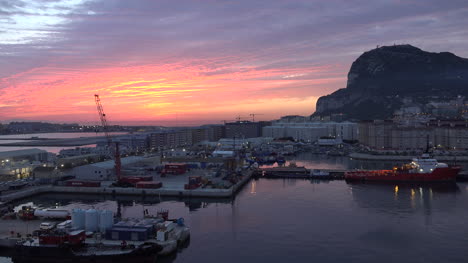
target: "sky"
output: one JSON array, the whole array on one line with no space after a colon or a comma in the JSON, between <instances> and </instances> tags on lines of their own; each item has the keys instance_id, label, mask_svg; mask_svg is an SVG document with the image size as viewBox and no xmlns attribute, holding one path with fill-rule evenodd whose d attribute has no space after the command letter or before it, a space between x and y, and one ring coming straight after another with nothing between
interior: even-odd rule
<instances>
[{"instance_id":1,"label":"sky","mask_svg":"<svg viewBox=\"0 0 468 263\"><path fill-rule=\"evenodd\" d=\"M346 86L347 74L352 63L362 53L379 45L410 44L431 52L449 51L459 56L468 57L468 0L366 0L234 0L133 0L0 0L0 123L16 120L98 124L99 118L94 99L95 93L99 95L109 123L133 125L194 125L242 119L251 120L270 120L286 115L311 115L315 110L315 104L318 98Z\"/></svg>"}]
</instances>

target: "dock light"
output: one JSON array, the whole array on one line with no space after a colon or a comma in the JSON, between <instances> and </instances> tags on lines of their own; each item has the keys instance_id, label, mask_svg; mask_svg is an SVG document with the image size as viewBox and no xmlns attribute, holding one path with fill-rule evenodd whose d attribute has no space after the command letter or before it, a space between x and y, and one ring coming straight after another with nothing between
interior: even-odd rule
<instances>
[{"instance_id":1,"label":"dock light","mask_svg":"<svg viewBox=\"0 0 468 263\"><path fill-rule=\"evenodd\" d=\"M394 189L395 193L398 193L399 189L398 185L396 185Z\"/></svg>"}]
</instances>

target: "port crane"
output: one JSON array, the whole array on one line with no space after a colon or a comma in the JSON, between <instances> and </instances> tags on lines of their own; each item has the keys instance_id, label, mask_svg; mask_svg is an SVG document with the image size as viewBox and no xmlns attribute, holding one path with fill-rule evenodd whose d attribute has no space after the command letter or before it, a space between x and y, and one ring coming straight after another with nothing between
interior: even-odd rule
<instances>
[{"instance_id":1,"label":"port crane","mask_svg":"<svg viewBox=\"0 0 468 263\"><path fill-rule=\"evenodd\" d=\"M98 94L95 94L95 100L98 112L101 122L107 141L107 142L109 149L113 149L114 150L114 154L113 158L115 162L115 169L117 182L121 182L121 161L119 149L119 143L115 141L115 149L114 146L113 148L111 135L109 133L109 128L105 114Z\"/></svg>"}]
</instances>

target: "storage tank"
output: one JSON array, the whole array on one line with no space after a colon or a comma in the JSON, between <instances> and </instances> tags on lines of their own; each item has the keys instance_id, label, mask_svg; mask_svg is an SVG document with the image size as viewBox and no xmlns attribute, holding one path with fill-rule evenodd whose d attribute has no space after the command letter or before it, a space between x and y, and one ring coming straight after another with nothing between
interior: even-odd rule
<instances>
[{"instance_id":1,"label":"storage tank","mask_svg":"<svg viewBox=\"0 0 468 263\"><path fill-rule=\"evenodd\" d=\"M98 211L97 211L93 209L90 209L85 212L85 231L90 231L94 232L98 230L99 224L99 216Z\"/></svg>"},{"instance_id":2,"label":"storage tank","mask_svg":"<svg viewBox=\"0 0 468 263\"><path fill-rule=\"evenodd\" d=\"M68 210L54 209L36 209L34 212L34 216L44 218L64 219L68 218L69 216L70 215Z\"/></svg>"},{"instance_id":3,"label":"storage tank","mask_svg":"<svg viewBox=\"0 0 468 263\"><path fill-rule=\"evenodd\" d=\"M74 209L71 214L72 220L72 227L78 229L85 229L85 211L81 209Z\"/></svg>"},{"instance_id":4,"label":"storage tank","mask_svg":"<svg viewBox=\"0 0 468 263\"><path fill-rule=\"evenodd\" d=\"M108 229L112 228L114 221L113 215L112 211L106 210L104 210L100 212L99 229L101 233L105 233L107 229Z\"/></svg>"}]
</instances>

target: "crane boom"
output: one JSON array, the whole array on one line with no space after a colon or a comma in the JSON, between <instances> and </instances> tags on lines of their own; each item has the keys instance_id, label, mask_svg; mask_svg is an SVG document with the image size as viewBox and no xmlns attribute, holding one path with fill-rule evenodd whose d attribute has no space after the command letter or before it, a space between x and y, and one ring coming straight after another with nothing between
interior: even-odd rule
<instances>
[{"instance_id":1,"label":"crane boom","mask_svg":"<svg viewBox=\"0 0 468 263\"><path fill-rule=\"evenodd\" d=\"M112 142L108 129L108 125L105 113L104 113L102 105L98 94L95 94L95 100L98 112L101 122L107 141L109 147L110 147Z\"/></svg>"},{"instance_id":2,"label":"crane boom","mask_svg":"<svg viewBox=\"0 0 468 263\"><path fill-rule=\"evenodd\" d=\"M112 145L112 141L111 137L109 133L109 129L105 113L104 113L102 105L98 94L95 94L95 100L98 112L103 128L107 141L109 149L113 149ZM121 177L121 162L120 155L119 146L118 142L115 142L114 157L115 165L115 169L117 181L120 181Z\"/></svg>"}]
</instances>

